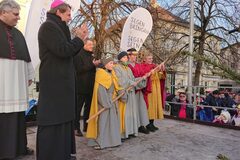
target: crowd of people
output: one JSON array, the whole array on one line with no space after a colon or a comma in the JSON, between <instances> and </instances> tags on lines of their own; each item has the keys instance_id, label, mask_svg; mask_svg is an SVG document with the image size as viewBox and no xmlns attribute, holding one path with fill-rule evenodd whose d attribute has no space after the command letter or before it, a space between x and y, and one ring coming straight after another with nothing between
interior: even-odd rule
<instances>
[{"instance_id":1,"label":"crowd of people","mask_svg":"<svg viewBox=\"0 0 240 160\"><path fill-rule=\"evenodd\" d=\"M155 119L163 119L164 93L166 75L164 63L157 65L153 63L153 56L149 51L145 51L141 62L138 63L137 58L139 53L136 49L132 48L117 54L117 61L112 57L107 55L99 60L94 59L93 52L93 41L88 38L88 28L84 24L74 30L74 38L72 39L67 24L71 19L71 7L63 1L59 0L54 0L51 4L50 9L47 13L47 19L41 26L38 33L38 39L40 63L39 74L39 94L37 110L36 160L73 160L77 158L72 155L76 153L75 136L84 136L83 131L88 139L88 145L94 147L94 149L101 149L119 146L127 139L138 136L139 132L146 134L158 130L154 123ZM1 34L0 41L0 88L0 159L14 159L19 156L33 154L34 150L27 148L26 126L24 118L24 112L27 108L28 104L28 87L31 83L34 76L34 71L26 43L24 37L19 30L15 27L19 19L20 5L13 0L2 0L0 3L0 30ZM81 130L80 121L80 116L83 108L83 130Z\"/></svg>"},{"instance_id":2,"label":"crowd of people","mask_svg":"<svg viewBox=\"0 0 240 160\"><path fill-rule=\"evenodd\" d=\"M231 89L226 89L220 88L219 90L215 90L205 94L207 95L196 95L196 118L201 121L212 122L214 123L225 124L236 126L240 126L240 92L231 92ZM179 90L179 91L176 96L174 95L168 95L167 100L171 106L171 115L176 117L193 119L194 110L193 108L193 104L192 104L188 102L186 92L183 90ZM194 102L194 99L191 101Z\"/></svg>"}]
</instances>

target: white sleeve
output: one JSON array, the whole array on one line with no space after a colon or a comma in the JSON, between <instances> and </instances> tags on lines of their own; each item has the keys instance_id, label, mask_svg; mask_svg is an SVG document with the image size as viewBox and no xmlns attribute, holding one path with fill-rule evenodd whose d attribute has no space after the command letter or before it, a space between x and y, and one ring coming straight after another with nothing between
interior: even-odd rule
<instances>
[{"instance_id":1,"label":"white sleeve","mask_svg":"<svg viewBox=\"0 0 240 160\"><path fill-rule=\"evenodd\" d=\"M28 64L27 62L28 76L28 80L33 80L35 76L35 72L33 66L31 62L29 62Z\"/></svg>"}]
</instances>

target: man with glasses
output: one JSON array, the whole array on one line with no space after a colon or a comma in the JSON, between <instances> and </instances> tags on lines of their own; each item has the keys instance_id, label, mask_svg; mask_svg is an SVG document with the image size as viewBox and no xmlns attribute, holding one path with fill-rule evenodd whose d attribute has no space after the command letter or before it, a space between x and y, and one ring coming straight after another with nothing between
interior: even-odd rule
<instances>
[{"instance_id":1,"label":"man with glasses","mask_svg":"<svg viewBox=\"0 0 240 160\"><path fill-rule=\"evenodd\" d=\"M0 70L0 135L0 159L13 159L21 155L33 154L33 150L27 149L27 142L25 121L24 112L28 106L28 87L31 83L34 76L34 70L31 61L27 46L24 38L22 34L19 30L15 28L19 19L20 19L19 14L20 6L13 0L2 0L0 3Z\"/></svg>"}]
</instances>

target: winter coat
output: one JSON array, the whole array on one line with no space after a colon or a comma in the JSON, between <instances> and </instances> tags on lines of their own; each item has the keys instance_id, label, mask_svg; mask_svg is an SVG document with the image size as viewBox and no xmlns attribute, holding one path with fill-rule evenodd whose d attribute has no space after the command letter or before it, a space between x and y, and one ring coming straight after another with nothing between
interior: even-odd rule
<instances>
[{"instance_id":1,"label":"winter coat","mask_svg":"<svg viewBox=\"0 0 240 160\"><path fill-rule=\"evenodd\" d=\"M179 115L180 110L181 108L181 104L178 103L181 103L180 100L177 100L177 103L179 104L176 104L172 105L171 111L171 115L178 117ZM186 118L193 119L193 109L190 105L186 105ZM187 101L186 103L188 103Z\"/></svg>"},{"instance_id":2,"label":"winter coat","mask_svg":"<svg viewBox=\"0 0 240 160\"><path fill-rule=\"evenodd\" d=\"M96 67L95 66L93 63L93 59L92 52L87 51L84 49L82 49L74 58L74 64L76 72L76 80L77 94L92 94L95 80Z\"/></svg>"},{"instance_id":3,"label":"winter coat","mask_svg":"<svg viewBox=\"0 0 240 160\"><path fill-rule=\"evenodd\" d=\"M80 50L84 45L83 41L79 38L75 38L71 40L69 28L67 26L65 22L61 21L61 18L53 14L48 13L46 22L42 24L39 30L38 36L39 48L39 54L41 62L39 71L39 75L40 83L39 85L40 89L38 107L38 125L53 125L68 122L74 119L75 111L75 82L74 69L73 58Z\"/></svg>"}]
</instances>

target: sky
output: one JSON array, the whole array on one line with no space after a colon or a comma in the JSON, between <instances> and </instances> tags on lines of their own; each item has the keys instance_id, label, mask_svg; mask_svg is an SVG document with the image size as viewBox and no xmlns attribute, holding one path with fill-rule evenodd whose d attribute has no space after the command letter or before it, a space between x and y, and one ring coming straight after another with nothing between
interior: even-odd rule
<instances>
[{"instance_id":1,"label":"sky","mask_svg":"<svg viewBox=\"0 0 240 160\"><path fill-rule=\"evenodd\" d=\"M33 0L16 0L21 6L20 16L21 18L18 24L18 28L23 32L24 32L24 27L27 19L28 11L30 4L30 2ZM160 6L164 8L168 8L168 6L170 6L177 1L180 1L178 0L159 0L157 1ZM189 0L180 0L183 2L181 3L186 3L187 1L191 1ZM239 4L239 12L240 10L240 2ZM88 1L92 1L90 0L85 0Z\"/></svg>"}]
</instances>

